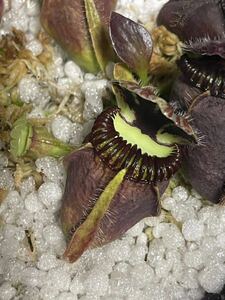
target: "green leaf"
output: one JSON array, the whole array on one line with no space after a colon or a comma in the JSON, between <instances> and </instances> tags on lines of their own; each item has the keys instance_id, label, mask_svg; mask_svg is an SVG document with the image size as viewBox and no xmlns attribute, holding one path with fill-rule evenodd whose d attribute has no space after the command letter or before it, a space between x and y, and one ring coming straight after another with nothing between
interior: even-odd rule
<instances>
[{"instance_id":1,"label":"green leaf","mask_svg":"<svg viewBox=\"0 0 225 300\"><path fill-rule=\"evenodd\" d=\"M10 151L14 157L28 156L34 158L34 159L48 155L58 158L63 156L71 152L75 148L68 144L62 142L57 139L50 133L48 131L46 127L36 126L32 126L30 122L25 118L27 117L23 116L17 120L13 125L12 130L10 134L11 139L10 144Z\"/></svg>"},{"instance_id":2,"label":"green leaf","mask_svg":"<svg viewBox=\"0 0 225 300\"><path fill-rule=\"evenodd\" d=\"M20 157L24 155L28 150L30 146L33 133L32 127L27 121L25 117L26 116L23 116L17 120L13 125L13 128L10 134L11 139L10 144L10 150L11 154L15 157Z\"/></svg>"}]
</instances>

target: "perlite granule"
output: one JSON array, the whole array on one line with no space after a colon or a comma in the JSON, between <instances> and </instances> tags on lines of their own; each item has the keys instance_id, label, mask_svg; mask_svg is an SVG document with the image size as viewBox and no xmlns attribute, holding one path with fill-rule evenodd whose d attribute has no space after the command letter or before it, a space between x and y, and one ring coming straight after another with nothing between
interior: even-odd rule
<instances>
[{"instance_id":1,"label":"perlite granule","mask_svg":"<svg viewBox=\"0 0 225 300\"><path fill-rule=\"evenodd\" d=\"M0 272L1 278L0 299L5 300L15 299L32 300L38 299L47 300L121 300L150 300L201 299L205 291L210 292L219 292L225 283L225 207L204 206L198 194L182 186L175 187L171 195L163 199L162 207L170 213L172 223L168 221L165 211L158 217L147 218L130 229L123 238L98 249L89 250L75 264L69 264L60 259L65 247L65 240L58 222L58 216L65 179L65 173L61 161L48 157L36 160L36 169L43 174L44 181L39 188L35 189L34 179L30 177L22 182L19 192L15 190L12 174L3 155L0 159L0 187L11 189L0 208L2 226L0 234ZM56 91L59 98L66 102L68 94L78 106L83 105L83 117L87 121L82 125L73 119L65 112L53 117L51 121L51 129L54 136L63 141L79 145L90 130L94 119L102 110L102 97L107 87L107 81L91 74L84 74L78 66L66 57L59 47L54 46L54 61L48 71L48 78L40 79L28 74L19 82L19 93L22 101L33 104L31 115L45 117L45 111L52 102L52 91ZM28 40L27 47L37 56L44 50L37 37L40 28L39 17L39 0L13 0L5 2L5 11L0 30L0 35L9 32L13 26L25 32ZM120 0L116 9L124 15L144 23L153 23L160 8L167 1L147 0Z\"/></svg>"}]
</instances>

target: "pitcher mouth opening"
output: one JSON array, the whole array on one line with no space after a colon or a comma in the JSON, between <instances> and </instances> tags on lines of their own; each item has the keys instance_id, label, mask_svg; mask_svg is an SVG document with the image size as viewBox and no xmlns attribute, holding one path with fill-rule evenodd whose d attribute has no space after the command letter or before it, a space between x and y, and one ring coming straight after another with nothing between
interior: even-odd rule
<instances>
[{"instance_id":1,"label":"pitcher mouth opening","mask_svg":"<svg viewBox=\"0 0 225 300\"><path fill-rule=\"evenodd\" d=\"M97 154L106 165L116 172L126 167L127 171L125 178L133 181L151 184L157 182L169 179L178 169L180 165L182 153L180 148L177 144L169 145L163 145L155 141L149 136L143 133L134 126L132 126L126 122L120 114L120 110L117 108L110 108L98 117L94 125L90 139L91 142ZM136 144L133 143L135 139Z\"/></svg>"},{"instance_id":2,"label":"pitcher mouth opening","mask_svg":"<svg viewBox=\"0 0 225 300\"><path fill-rule=\"evenodd\" d=\"M180 68L185 78L191 85L204 91L209 90L211 95L220 97L225 99L225 63L223 59L219 56L205 56L197 57L199 56L194 57L187 55L183 55L179 63Z\"/></svg>"}]
</instances>

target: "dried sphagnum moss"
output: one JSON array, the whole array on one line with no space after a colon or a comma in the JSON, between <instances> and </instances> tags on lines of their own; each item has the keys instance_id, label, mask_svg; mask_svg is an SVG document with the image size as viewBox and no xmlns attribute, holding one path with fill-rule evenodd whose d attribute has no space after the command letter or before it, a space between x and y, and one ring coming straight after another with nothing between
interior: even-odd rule
<instances>
[{"instance_id":1,"label":"dried sphagnum moss","mask_svg":"<svg viewBox=\"0 0 225 300\"><path fill-rule=\"evenodd\" d=\"M150 63L150 74L154 76L161 76L176 73L177 71L177 67L175 62L181 57L182 53L182 44L176 35L167 30L164 26L155 27L151 32L154 43L153 54Z\"/></svg>"},{"instance_id":2,"label":"dried sphagnum moss","mask_svg":"<svg viewBox=\"0 0 225 300\"><path fill-rule=\"evenodd\" d=\"M12 101L11 97L14 92L15 95L15 89L20 80L28 73L39 79L46 77L46 68L48 64L52 62L52 51L47 39L44 34L40 34L39 38L44 48L43 54L37 57L33 55L33 54L30 50L26 49L26 40L25 35L21 30L13 29L11 34L4 35L0 41L0 103L5 105Z\"/></svg>"},{"instance_id":3,"label":"dried sphagnum moss","mask_svg":"<svg viewBox=\"0 0 225 300\"><path fill-rule=\"evenodd\" d=\"M36 188L39 188L43 181L42 175L36 171L36 169L35 164L31 160L26 161L23 159L19 159L17 164L16 165L16 169L14 173L15 183L15 187L19 189L21 185L22 181L30 176L33 176L34 180L35 180Z\"/></svg>"},{"instance_id":4,"label":"dried sphagnum moss","mask_svg":"<svg viewBox=\"0 0 225 300\"><path fill-rule=\"evenodd\" d=\"M10 134L12 127L16 120L32 111L32 105L30 104L23 103L20 99L18 91L18 84L25 75L30 74L38 80L48 80L48 68L53 60L53 48L47 35L43 32L39 33L38 38L44 49L40 55L36 57L30 50L26 49L26 40L25 35L21 30L13 29L11 33L3 36L0 41L0 138L5 144L7 149L9 148L10 138ZM22 181L22 180L32 175L35 179L37 187L42 183L42 176L36 172L34 164L29 158L23 158L15 159L8 151L7 154L11 166L14 171L15 184L18 189ZM6 194L5 190L3 195L1 192L2 198ZM45 119L45 125L47 122Z\"/></svg>"}]
</instances>

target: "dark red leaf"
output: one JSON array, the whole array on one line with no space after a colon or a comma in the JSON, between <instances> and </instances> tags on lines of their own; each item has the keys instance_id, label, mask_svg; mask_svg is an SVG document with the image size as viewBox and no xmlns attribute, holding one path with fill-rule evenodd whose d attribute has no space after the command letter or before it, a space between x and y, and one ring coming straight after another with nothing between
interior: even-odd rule
<instances>
[{"instance_id":1,"label":"dark red leaf","mask_svg":"<svg viewBox=\"0 0 225 300\"><path fill-rule=\"evenodd\" d=\"M118 56L123 62L127 64L129 68L137 74L140 78L143 84L147 84L148 82L149 63L150 61L153 46L151 37L148 31L141 25L117 13L113 12L111 16L110 25L110 34L112 42L114 49Z\"/></svg>"}]
</instances>

